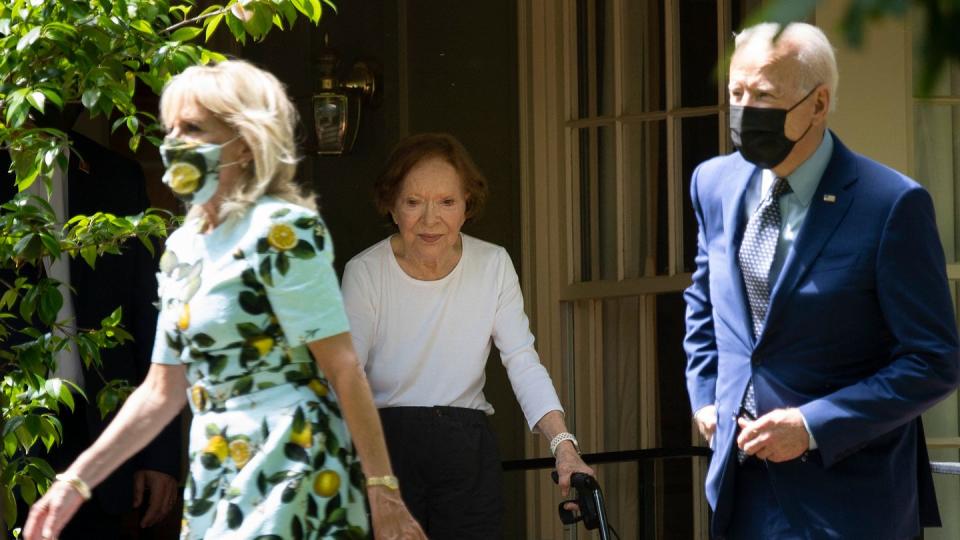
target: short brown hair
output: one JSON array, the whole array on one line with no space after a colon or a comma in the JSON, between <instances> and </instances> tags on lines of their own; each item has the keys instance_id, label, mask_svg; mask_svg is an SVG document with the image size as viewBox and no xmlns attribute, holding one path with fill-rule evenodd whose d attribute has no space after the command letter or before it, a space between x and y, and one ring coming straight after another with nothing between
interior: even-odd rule
<instances>
[{"instance_id":1,"label":"short brown hair","mask_svg":"<svg viewBox=\"0 0 960 540\"><path fill-rule=\"evenodd\" d=\"M476 165L466 149L455 137L446 133L423 133L409 136L401 140L394 149L383 170L374 184L374 202L378 211L384 216L388 216L395 205L404 180L409 171L425 159L435 157L445 160L456 170L461 180L463 189L466 195L466 219L471 220L479 215L485 204L488 194L487 180Z\"/></svg>"}]
</instances>

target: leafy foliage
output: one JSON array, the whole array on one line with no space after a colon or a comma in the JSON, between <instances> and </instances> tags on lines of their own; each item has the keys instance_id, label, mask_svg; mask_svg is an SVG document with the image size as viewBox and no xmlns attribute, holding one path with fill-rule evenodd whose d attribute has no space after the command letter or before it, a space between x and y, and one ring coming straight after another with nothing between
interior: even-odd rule
<instances>
[{"instance_id":1,"label":"leafy foliage","mask_svg":"<svg viewBox=\"0 0 960 540\"><path fill-rule=\"evenodd\" d=\"M63 300L57 280L46 278L40 270L49 259L80 257L93 268L99 255L119 253L125 241L136 238L152 251L155 239L164 237L177 220L166 212L150 210L140 215L123 217L103 213L74 217L61 227L57 225L54 212L46 200L24 192L36 181L44 181L49 195L53 169L67 166L68 139L64 133L35 120L70 103L80 103L94 117L102 115L112 121L112 130L127 129L130 149L136 150L144 139L157 146L162 131L153 112L139 109L133 98L141 87L158 94L168 79L193 64L221 60L223 55L202 46L200 39L208 40L220 29L240 42L264 39L272 29L290 28L301 16L316 25L325 8L336 10L331 0L234 0L201 8L194 0L11 0L0 4L0 147L9 152L19 194L0 206L0 407L0 519L10 528L15 521L14 488L25 502L32 503L50 485L54 473L45 461L33 456L40 444L48 450L62 441L62 428L57 416L61 406L74 409L76 396L94 400L103 415L116 408L132 389L125 381L108 381L97 396L87 396L69 381L49 377L55 365L55 353L69 347L78 350L84 365L98 373L101 350L123 343L131 337L120 325L121 315L119 308L101 322L100 328L71 330L67 322L56 319Z\"/></svg>"},{"instance_id":2,"label":"leafy foliage","mask_svg":"<svg viewBox=\"0 0 960 540\"><path fill-rule=\"evenodd\" d=\"M887 17L904 17L911 8L921 18L923 29L919 43L922 55L922 65L917 89L921 95L928 95L937 83L937 79L950 61L960 60L960 35L957 31L960 26L960 0L850 0L841 23L841 30L848 44L857 47L862 45L865 28L871 22ZM819 0L772 0L750 18L753 23L763 20L784 23L804 20L812 14Z\"/></svg>"}]
</instances>

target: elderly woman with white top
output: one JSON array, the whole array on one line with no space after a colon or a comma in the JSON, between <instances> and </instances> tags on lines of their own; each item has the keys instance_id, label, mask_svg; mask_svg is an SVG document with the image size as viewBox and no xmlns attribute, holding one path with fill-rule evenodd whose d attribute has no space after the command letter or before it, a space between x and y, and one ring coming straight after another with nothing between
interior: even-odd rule
<instances>
[{"instance_id":1,"label":"elderly woman with white top","mask_svg":"<svg viewBox=\"0 0 960 540\"><path fill-rule=\"evenodd\" d=\"M486 181L463 146L449 134L421 134L406 138L397 146L375 187L375 202L380 213L391 218L398 231L355 257L347 264L342 287L355 348L366 373L383 423L392 465L404 488L402 495L407 506L431 539L502 538L501 465L496 441L486 417L495 411L484 395L485 367L492 343L496 345L530 429L545 435L556 458L562 494L567 494L571 472L594 473L581 459L575 437L566 430L561 404L549 376L536 353L515 268L504 248L461 233L461 226L481 210L487 195Z\"/></svg>"}]
</instances>

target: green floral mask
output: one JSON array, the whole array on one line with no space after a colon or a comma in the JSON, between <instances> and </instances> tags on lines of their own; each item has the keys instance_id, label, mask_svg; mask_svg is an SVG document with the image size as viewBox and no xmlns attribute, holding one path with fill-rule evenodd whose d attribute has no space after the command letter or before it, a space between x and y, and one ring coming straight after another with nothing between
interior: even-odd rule
<instances>
[{"instance_id":1,"label":"green floral mask","mask_svg":"<svg viewBox=\"0 0 960 540\"><path fill-rule=\"evenodd\" d=\"M178 198L190 204L203 204L210 200L216 192L219 182L219 172L221 168L237 163L219 164L222 147L240 138L238 136L222 144L191 142L169 137L164 140L159 149L166 170L162 179Z\"/></svg>"}]
</instances>

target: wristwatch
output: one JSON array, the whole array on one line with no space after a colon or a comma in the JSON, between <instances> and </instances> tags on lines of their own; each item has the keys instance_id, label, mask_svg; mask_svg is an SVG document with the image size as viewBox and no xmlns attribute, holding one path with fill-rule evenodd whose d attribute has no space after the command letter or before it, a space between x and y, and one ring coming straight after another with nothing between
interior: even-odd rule
<instances>
[{"instance_id":1,"label":"wristwatch","mask_svg":"<svg viewBox=\"0 0 960 540\"><path fill-rule=\"evenodd\" d=\"M387 476L371 477L366 478L366 486L369 487L382 486L395 491L399 489L399 483L397 478L392 475L385 475Z\"/></svg>"}]
</instances>

